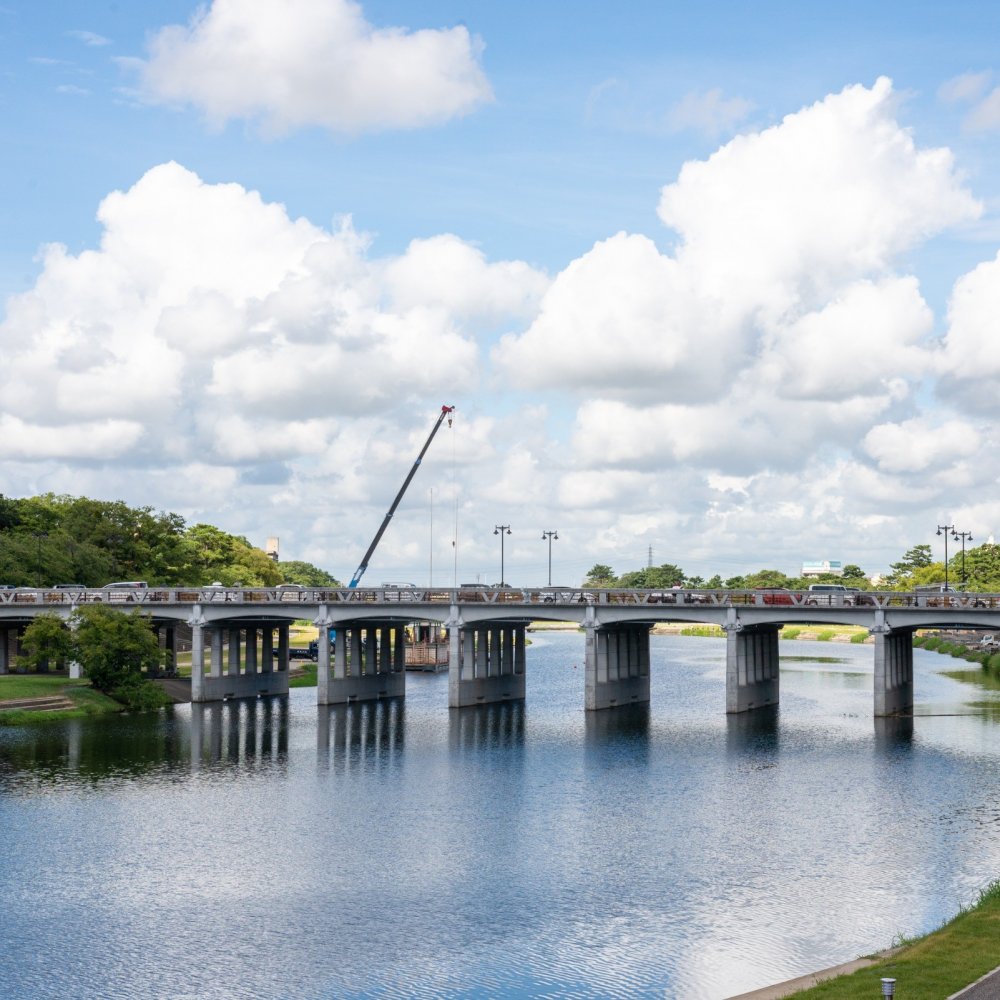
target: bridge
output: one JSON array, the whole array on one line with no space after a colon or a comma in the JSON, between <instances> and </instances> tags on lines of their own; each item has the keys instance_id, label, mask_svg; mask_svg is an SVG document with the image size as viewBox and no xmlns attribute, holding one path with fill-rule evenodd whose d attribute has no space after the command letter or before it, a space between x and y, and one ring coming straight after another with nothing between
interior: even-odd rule
<instances>
[{"instance_id":1,"label":"bridge","mask_svg":"<svg viewBox=\"0 0 1000 1000\"><path fill-rule=\"evenodd\" d=\"M533 621L577 622L585 636L585 708L590 711L650 701L650 628L658 622L718 625L726 636L726 712L739 713L779 703L778 632L782 625L860 625L873 636L875 716L907 714L913 707L913 632L921 628L1000 629L1000 595L959 593L733 591L478 587L317 589L284 585L276 588L0 589L0 673L8 671L26 625L39 613L55 613L69 620L76 608L97 603L148 613L166 651L175 652L177 623L188 625L192 636L192 701L203 702L288 692L289 625L306 618L323 631L336 631L335 643L319 642L317 698L319 705L404 696L406 626L430 622L448 629L449 706L456 707L524 698L526 628ZM71 676L79 676L79 665L70 664Z\"/></svg>"}]
</instances>

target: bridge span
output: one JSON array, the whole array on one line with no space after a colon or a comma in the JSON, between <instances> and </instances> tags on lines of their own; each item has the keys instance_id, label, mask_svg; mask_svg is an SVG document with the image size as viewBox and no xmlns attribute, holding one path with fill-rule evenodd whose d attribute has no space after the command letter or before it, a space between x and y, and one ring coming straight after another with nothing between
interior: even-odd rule
<instances>
[{"instance_id":1,"label":"bridge span","mask_svg":"<svg viewBox=\"0 0 1000 1000\"><path fill-rule=\"evenodd\" d=\"M329 704L405 695L406 625L429 622L447 628L449 648L449 706L454 707L524 698L526 628L534 621L577 622L585 636L585 708L591 711L650 700L649 629L658 622L719 625L726 635L726 712L737 713L779 703L778 630L785 624L851 624L866 627L873 638L875 716L906 714L913 706L912 634L919 628L1000 629L1000 595L963 593L825 592L462 587L458 588L209 588L84 589L80 588L0 590L0 673L8 671L26 625L40 613L53 612L67 619L81 606L97 603L148 614L168 651L174 651L177 623L189 625L192 636L192 699L199 702L288 692L289 624L301 618L337 635L333 644L319 642L317 703Z\"/></svg>"}]
</instances>

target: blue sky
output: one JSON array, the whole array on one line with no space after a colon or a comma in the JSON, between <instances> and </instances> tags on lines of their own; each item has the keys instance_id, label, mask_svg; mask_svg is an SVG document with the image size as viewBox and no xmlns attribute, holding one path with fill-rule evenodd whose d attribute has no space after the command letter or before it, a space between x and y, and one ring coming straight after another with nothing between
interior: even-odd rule
<instances>
[{"instance_id":1,"label":"blue sky","mask_svg":"<svg viewBox=\"0 0 1000 1000\"><path fill-rule=\"evenodd\" d=\"M493 524L512 523L507 578L538 583L546 562L541 530L559 528L553 566L571 584L597 561L634 569L648 554L705 575L833 557L875 572L952 520L984 539L997 530L992 293L998 273L999 8L982 3L843 4L803 15L801 4L580 4L348 3L344 0L220 3L21 4L0 4L3 211L0 246L0 345L10 363L0 381L0 481L11 496L46 490L126 499L213 522L258 541L279 534L284 558L308 558L347 579L443 402L458 403L457 427L436 445L369 571L386 579L426 581L433 553L435 583L498 575ZM948 313L958 287L961 315Z\"/></svg>"}]
</instances>

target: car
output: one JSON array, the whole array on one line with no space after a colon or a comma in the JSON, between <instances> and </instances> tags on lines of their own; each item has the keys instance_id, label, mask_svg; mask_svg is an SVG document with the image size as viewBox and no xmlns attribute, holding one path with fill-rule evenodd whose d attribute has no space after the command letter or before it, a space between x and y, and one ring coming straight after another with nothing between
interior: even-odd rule
<instances>
[{"instance_id":1,"label":"car","mask_svg":"<svg viewBox=\"0 0 1000 1000\"><path fill-rule=\"evenodd\" d=\"M792 605L794 602L790 591L785 588L755 588L755 595L759 595L761 599L760 603L767 605Z\"/></svg>"},{"instance_id":2,"label":"car","mask_svg":"<svg viewBox=\"0 0 1000 1000\"><path fill-rule=\"evenodd\" d=\"M845 585L835 584L811 584L808 589L809 593L805 603L810 606L851 606L853 602L853 597Z\"/></svg>"}]
</instances>

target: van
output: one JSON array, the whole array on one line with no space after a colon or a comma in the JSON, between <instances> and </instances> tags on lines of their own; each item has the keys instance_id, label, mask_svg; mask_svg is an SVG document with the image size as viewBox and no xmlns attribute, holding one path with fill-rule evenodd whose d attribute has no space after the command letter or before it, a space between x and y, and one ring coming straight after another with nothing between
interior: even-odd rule
<instances>
[{"instance_id":1,"label":"van","mask_svg":"<svg viewBox=\"0 0 1000 1000\"><path fill-rule=\"evenodd\" d=\"M829 606L851 606L854 602L853 597L849 592L847 585L822 583L808 585L809 594L805 603L810 606L824 605Z\"/></svg>"},{"instance_id":2,"label":"van","mask_svg":"<svg viewBox=\"0 0 1000 1000\"><path fill-rule=\"evenodd\" d=\"M148 584L144 581L121 581L107 584L101 589L109 592L107 600L111 602L125 602L130 600L128 591L144 591L148 588Z\"/></svg>"}]
</instances>

